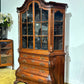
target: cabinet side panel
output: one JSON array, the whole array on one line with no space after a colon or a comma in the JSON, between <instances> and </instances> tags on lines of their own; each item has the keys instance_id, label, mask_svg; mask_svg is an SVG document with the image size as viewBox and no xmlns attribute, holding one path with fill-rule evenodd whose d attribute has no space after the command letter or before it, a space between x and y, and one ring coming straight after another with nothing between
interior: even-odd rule
<instances>
[{"instance_id":1,"label":"cabinet side panel","mask_svg":"<svg viewBox=\"0 0 84 84\"><path fill-rule=\"evenodd\" d=\"M51 58L51 62L53 66L50 72L54 75L53 76L52 79L54 82L54 84L64 84L64 61L65 57L63 56L56 56ZM53 72L51 72L51 71L52 71Z\"/></svg>"}]
</instances>

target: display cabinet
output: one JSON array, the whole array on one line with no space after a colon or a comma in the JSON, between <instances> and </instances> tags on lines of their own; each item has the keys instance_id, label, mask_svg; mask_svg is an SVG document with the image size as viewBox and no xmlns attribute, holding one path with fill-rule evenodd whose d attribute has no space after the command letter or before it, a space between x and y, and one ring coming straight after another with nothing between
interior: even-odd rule
<instances>
[{"instance_id":1,"label":"display cabinet","mask_svg":"<svg viewBox=\"0 0 84 84\"><path fill-rule=\"evenodd\" d=\"M8 66L12 66L12 69L14 69L13 56L13 41L11 40L0 40L0 67Z\"/></svg>"},{"instance_id":2,"label":"display cabinet","mask_svg":"<svg viewBox=\"0 0 84 84\"><path fill-rule=\"evenodd\" d=\"M25 1L22 7L18 8L17 9L19 21L19 38L20 36L19 43L19 61L20 65L16 72L16 79L15 84L20 81L29 84L64 84L64 65L65 55L64 48L65 30L65 11L67 7L67 4L62 3L50 2L46 2L43 0L25 0Z\"/></svg>"}]
</instances>

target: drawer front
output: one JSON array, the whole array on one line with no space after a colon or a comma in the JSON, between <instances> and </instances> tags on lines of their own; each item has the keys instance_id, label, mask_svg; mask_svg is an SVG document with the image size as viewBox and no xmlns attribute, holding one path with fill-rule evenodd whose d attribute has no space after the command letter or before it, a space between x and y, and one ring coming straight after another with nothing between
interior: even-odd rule
<instances>
[{"instance_id":1,"label":"drawer front","mask_svg":"<svg viewBox=\"0 0 84 84\"><path fill-rule=\"evenodd\" d=\"M27 64L40 66L47 67L49 67L48 63L50 62L45 62L32 59L23 58L19 58L19 62L23 64Z\"/></svg>"},{"instance_id":2,"label":"drawer front","mask_svg":"<svg viewBox=\"0 0 84 84\"><path fill-rule=\"evenodd\" d=\"M26 72L38 75L46 77L48 77L49 73L48 69L44 68L44 69L40 67L37 66L37 67L30 65L24 65L24 64L20 66L21 69Z\"/></svg>"},{"instance_id":3,"label":"drawer front","mask_svg":"<svg viewBox=\"0 0 84 84\"><path fill-rule=\"evenodd\" d=\"M23 79L34 81L40 83L47 84L48 82L47 78L46 77L42 77L37 75L32 74L21 71L16 74L18 78L19 77Z\"/></svg>"},{"instance_id":4,"label":"drawer front","mask_svg":"<svg viewBox=\"0 0 84 84\"><path fill-rule=\"evenodd\" d=\"M19 56L27 58L32 59L43 61L49 61L49 57L45 56L34 55L24 54L23 53Z\"/></svg>"}]
</instances>

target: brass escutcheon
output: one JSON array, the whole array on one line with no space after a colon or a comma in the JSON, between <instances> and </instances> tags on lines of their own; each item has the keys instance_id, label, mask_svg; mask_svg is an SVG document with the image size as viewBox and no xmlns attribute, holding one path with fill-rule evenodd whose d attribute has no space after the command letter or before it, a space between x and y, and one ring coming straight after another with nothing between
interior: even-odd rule
<instances>
[{"instance_id":1,"label":"brass escutcheon","mask_svg":"<svg viewBox=\"0 0 84 84\"><path fill-rule=\"evenodd\" d=\"M23 74L20 76L25 77L25 75Z\"/></svg>"},{"instance_id":2,"label":"brass escutcheon","mask_svg":"<svg viewBox=\"0 0 84 84\"><path fill-rule=\"evenodd\" d=\"M45 71L43 70L41 70L38 72L45 73Z\"/></svg>"},{"instance_id":3,"label":"brass escutcheon","mask_svg":"<svg viewBox=\"0 0 84 84\"><path fill-rule=\"evenodd\" d=\"M32 57L35 57L33 54Z\"/></svg>"},{"instance_id":4,"label":"brass escutcheon","mask_svg":"<svg viewBox=\"0 0 84 84\"><path fill-rule=\"evenodd\" d=\"M33 75L31 73L31 77L33 77Z\"/></svg>"},{"instance_id":5,"label":"brass escutcheon","mask_svg":"<svg viewBox=\"0 0 84 84\"><path fill-rule=\"evenodd\" d=\"M23 57L27 57L28 56L24 54Z\"/></svg>"},{"instance_id":6,"label":"brass escutcheon","mask_svg":"<svg viewBox=\"0 0 84 84\"><path fill-rule=\"evenodd\" d=\"M27 67L23 67L23 69L29 69Z\"/></svg>"},{"instance_id":7,"label":"brass escutcheon","mask_svg":"<svg viewBox=\"0 0 84 84\"><path fill-rule=\"evenodd\" d=\"M45 58L44 57L40 57L41 60L45 60Z\"/></svg>"},{"instance_id":8,"label":"brass escutcheon","mask_svg":"<svg viewBox=\"0 0 84 84\"><path fill-rule=\"evenodd\" d=\"M32 62L35 62L33 59Z\"/></svg>"},{"instance_id":9,"label":"brass escutcheon","mask_svg":"<svg viewBox=\"0 0 84 84\"><path fill-rule=\"evenodd\" d=\"M43 80L42 79L38 79L38 82L43 82Z\"/></svg>"},{"instance_id":10,"label":"brass escutcheon","mask_svg":"<svg viewBox=\"0 0 84 84\"><path fill-rule=\"evenodd\" d=\"M40 63L41 67L42 66L46 65L44 63Z\"/></svg>"},{"instance_id":11,"label":"brass escutcheon","mask_svg":"<svg viewBox=\"0 0 84 84\"><path fill-rule=\"evenodd\" d=\"M26 63L27 62L24 58L23 62Z\"/></svg>"}]
</instances>

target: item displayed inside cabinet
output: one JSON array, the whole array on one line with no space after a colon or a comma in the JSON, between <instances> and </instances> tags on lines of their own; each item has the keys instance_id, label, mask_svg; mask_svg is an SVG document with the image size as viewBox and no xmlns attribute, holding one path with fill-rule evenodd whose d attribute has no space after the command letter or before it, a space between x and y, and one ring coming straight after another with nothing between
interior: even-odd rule
<instances>
[{"instance_id":1,"label":"item displayed inside cabinet","mask_svg":"<svg viewBox=\"0 0 84 84\"><path fill-rule=\"evenodd\" d=\"M16 72L16 80L14 83L16 84L20 81L25 83L28 84L64 84L64 65L65 55L64 48L65 30L65 9L67 8L67 4L62 3L50 2L49 3L44 1L45 0L25 0L25 1L22 7L18 8L17 7L17 11L19 16L19 25L20 23L19 30L20 28L19 37L20 35L19 44L19 58L18 60L20 65Z\"/></svg>"},{"instance_id":2,"label":"item displayed inside cabinet","mask_svg":"<svg viewBox=\"0 0 84 84\"><path fill-rule=\"evenodd\" d=\"M0 67L7 66L12 66L12 69L14 69L13 56L13 41L11 40L0 40Z\"/></svg>"}]
</instances>

